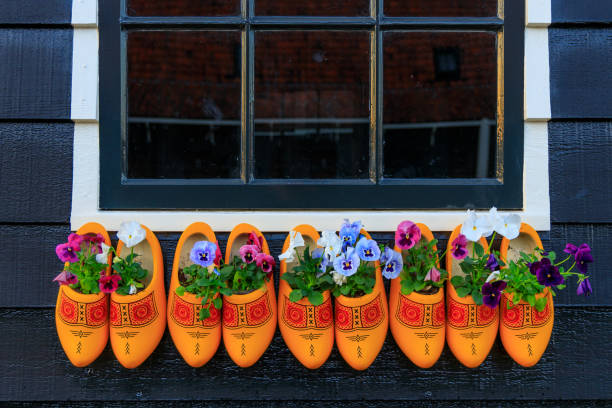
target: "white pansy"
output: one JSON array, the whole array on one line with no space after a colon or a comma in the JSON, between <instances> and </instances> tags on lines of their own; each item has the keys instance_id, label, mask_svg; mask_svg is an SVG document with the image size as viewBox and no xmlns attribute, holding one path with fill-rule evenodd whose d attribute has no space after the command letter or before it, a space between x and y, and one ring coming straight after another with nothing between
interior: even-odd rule
<instances>
[{"instance_id":1,"label":"white pansy","mask_svg":"<svg viewBox=\"0 0 612 408\"><path fill-rule=\"evenodd\" d=\"M508 214L499 218L497 223L495 226L495 231L510 240L511 240L519 236L521 223L521 218L519 214Z\"/></svg>"},{"instance_id":2,"label":"white pansy","mask_svg":"<svg viewBox=\"0 0 612 408\"><path fill-rule=\"evenodd\" d=\"M295 247L302 247L306 245L300 232L295 231L291 231L289 235L290 237L290 241L288 249L278 257L281 261L283 260L287 262L294 262L296 254Z\"/></svg>"},{"instance_id":3,"label":"white pansy","mask_svg":"<svg viewBox=\"0 0 612 408\"><path fill-rule=\"evenodd\" d=\"M487 278L486 281L487 283L494 280L499 280L500 274L500 272L498 271L494 271L496 272L492 272Z\"/></svg>"},{"instance_id":4,"label":"white pansy","mask_svg":"<svg viewBox=\"0 0 612 408\"><path fill-rule=\"evenodd\" d=\"M501 219L497 212L497 207L492 207L487 214L482 215L478 217L477 222L478 226L482 231L482 235L485 237L489 237L494 231L497 224Z\"/></svg>"},{"instance_id":5,"label":"white pansy","mask_svg":"<svg viewBox=\"0 0 612 408\"><path fill-rule=\"evenodd\" d=\"M340 237L333 231L323 231L321 238L317 241L317 245L321 247L325 248L325 255L331 260L335 259L336 256L341 252L342 248L342 241Z\"/></svg>"},{"instance_id":6,"label":"white pansy","mask_svg":"<svg viewBox=\"0 0 612 408\"><path fill-rule=\"evenodd\" d=\"M135 285L133 284L131 284L129 290L129 295L135 294L137 291L137 289Z\"/></svg>"},{"instance_id":7,"label":"white pansy","mask_svg":"<svg viewBox=\"0 0 612 408\"><path fill-rule=\"evenodd\" d=\"M101 243L102 253L96 255L96 261L101 264L106 264L108 260L108 253L110 248L111 247L103 242Z\"/></svg>"},{"instance_id":8,"label":"white pansy","mask_svg":"<svg viewBox=\"0 0 612 408\"><path fill-rule=\"evenodd\" d=\"M465 220L462 225L461 232L469 241L477 242L482 236L482 230L478 228L477 222L478 218L475 212L471 210L467 210L467 216Z\"/></svg>"},{"instance_id":9,"label":"white pansy","mask_svg":"<svg viewBox=\"0 0 612 408\"><path fill-rule=\"evenodd\" d=\"M118 238L122 241L127 248L130 248L138 244L143 241L146 237L146 232L144 228L138 223L134 221L127 222L123 222L120 226L119 230L117 234Z\"/></svg>"},{"instance_id":10,"label":"white pansy","mask_svg":"<svg viewBox=\"0 0 612 408\"><path fill-rule=\"evenodd\" d=\"M336 272L332 272L332 276L334 281L336 285L341 286L347 281L347 276L345 276L341 274Z\"/></svg>"}]
</instances>

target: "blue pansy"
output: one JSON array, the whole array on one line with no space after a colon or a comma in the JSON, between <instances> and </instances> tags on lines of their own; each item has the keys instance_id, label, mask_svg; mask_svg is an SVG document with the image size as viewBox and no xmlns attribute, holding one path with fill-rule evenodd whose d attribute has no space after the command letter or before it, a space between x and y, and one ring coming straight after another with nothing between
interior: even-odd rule
<instances>
[{"instance_id":1,"label":"blue pansy","mask_svg":"<svg viewBox=\"0 0 612 408\"><path fill-rule=\"evenodd\" d=\"M384 263L382 271L382 275L388 279L393 279L397 278L400 274L402 270L403 266L403 260L401 254L386 246L384 254L380 257L381 263Z\"/></svg>"},{"instance_id":2,"label":"blue pansy","mask_svg":"<svg viewBox=\"0 0 612 408\"><path fill-rule=\"evenodd\" d=\"M355 248L360 259L364 261L376 261L380 259L381 252L376 241L370 239L364 238L360 239Z\"/></svg>"},{"instance_id":3,"label":"blue pansy","mask_svg":"<svg viewBox=\"0 0 612 408\"><path fill-rule=\"evenodd\" d=\"M350 246L354 246L360 233L362 226L361 221L356 221L352 223L347 219L345 219L341 227L340 232L340 237L344 245L348 244Z\"/></svg>"},{"instance_id":4,"label":"blue pansy","mask_svg":"<svg viewBox=\"0 0 612 408\"><path fill-rule=\"evenodd\" d=\"M197 241L194 245L190 253L190 258L194 263L199 265L203 267L207 267L213 264L217 247L216 244L208 241Z\"/></svg>"},{"instance_id":5,"label":"blue pansy","mask_svg":"<svg viewBox=\"0 0 612 408\"><path fill-rule=\"evenodd\" d=\"M346 276L350 276L356 273L358 268L360 264L360 260L357 253L353 247L348 247L346 251L336 258L333 263L334 269L339 274Z\"/></svg>"}]
</instances>

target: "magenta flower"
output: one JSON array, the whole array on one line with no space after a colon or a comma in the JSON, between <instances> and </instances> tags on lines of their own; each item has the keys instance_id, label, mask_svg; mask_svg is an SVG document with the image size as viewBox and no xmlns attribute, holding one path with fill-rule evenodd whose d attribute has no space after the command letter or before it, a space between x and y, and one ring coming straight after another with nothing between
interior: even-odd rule
<instances>
[{"instance_id":1,"label":"magenta flower","mask_svg":"<svg viewBox=\"0 0 612 408\"><path fill-rule=\"evenodd\" d=\"M569 254L574 255L578 249L578 247L570 243L567 243L565 248L564 251L565 252Z\"/></svg>"},{"instance_id":2,"label":"magenta flower","mask_svg":"<svg viewBox=\"0 0 612 408\"><path fill-rule=\"evenodd\" d=\"M400 249L405 250L412 248L419 241L421 237L421 232L417 225L410 221L402 221L398 226L395 235L395 241L397 245Z\"/></svg>"},{"instance_id":3,"label":"magenta flower","mask_svg":"<svg viewBox=\"0 0 612 408\"><path fill-rule=\"evenodd\" d=\"M453 241L451 244L451 253L454 258L458 260L462 260L468 255L467 246L468 241L465 235L459 234Z\"/></svg>"},{"instance_id":4,"label":"magenta flower","mask_svg":"<svg viewBox=\"0 0 612 408\"><path fill-rule=\"evenodd\" d=\"M53 281L58 282L60 286L61 285L70 285L75 284L79 281L78 280L77 276L71 273L70 271L64 270L53 279Z\"/></svg>"},{"instance_id":5,"label":"magenta flower","mask_svg":"<svg viewBox=\"0 0 612 408\"><path fill-rule=\"evenodd\" d=\"M80 247L84 239L84 237L75 233L71 233L68 237L68 243L70 243L74 245L76 247Z\"/></svg>"},{"instance_id":6,"label":"magenta flower","mask_svg":"<svg viewBox=\"0 0 612 408\"><path fill-rule=\"evenodd\" d=\"M73 263L78 261L78 257L77 252L80 251L80 242L73 241L73 243L69 242L68 243L60 244L56 246L56 253L60 261Z\"/></svg>"},{"instance_id":7,"label":"magenta flower","mask_svg":"<svg viewBox=\"0 0 612 408\"><path fill-rule=\"evenodd\" d=\"M115 274L108 276L102 276L99 280L99 287L102 292L107 293L111 293L115 292L118 288L119 284L118 282L122 279L120 275Z\"/></svg>"},{"instance_id":8,"label":"magenta flower","mask_svg":"<svg viewBox=\"0 0 612 408\"><path fill-rule=\"evenodd\" d=\"M249 264L255 261L256 256L260 253L259 249L256 245L252 245L246 244L248 245L243 245L240 249L240 255L243 261Z\"/></svg>"},{"instance_id":9,"label":"magenta flower","mask_svg":"<svg viewBox=\"0 0 612 408\"><path fill-rule=\"evenodd\" d=\"M439 282L440 280L441 275L439 271L434 267L432 267L425 276L424 281L428 281Z\"/></svg>"},{"instance_id":10,"label":"magenta flower","mask_svg":"<svg viewBox=\"0 0 612 408\"><path fill-rule=\"evenodd\" d=\"M481 291L483 296L483 303L487 306L493 309L499 305L501 298L501 292L506 288L507 284L505 281L497 281L490 283L485 283L482 287Z\"/></svg>"},{"instance_id":11,"label":"magenta flower","mask_svg":"<svg viewBox=\"0 0 612 408\"><path fill-rule=\"evenodd\" d=\"M91 245L92 250L92 254L93 253L99 254L102 253L102 249L101 245L104 241L104 237L100 234L99 233L97 234L86 234L82 236L82 242L86 243L87 245Z\"/></svg>"},{"instance_id":12,"label":"magenta flower","mask_svg":"<svg viewBox=\"0 0 612 408\"><path fill-rule=\"evenodd\" d=\"M262 271L268 273L272 272L275 262L274 258L270 255L263 253L258 253L255 258L256 264Z\"/></svg>"},{"instance_id":13,"label":"magenta flower","mask_svg":"<svg viewBox=\"0 0 612 408\"><path fill-rule=\"evenodd\" d=\"M579 283L577 290L577 295L581 295L588 296L592 294L593 292L590 282L588 278L585 278L584 280Z\"/></svg>"},{"instance_id":14,"label":"magenta flower","mask_svg":"<svg viewBox=\"0 0 612 408\"><path fill-rule=\"evenodd\" d=\"M259 253L262 249L263 243L263 237L258 237L255 231L252 231L249 235L248 239L247 240L247 245L255 245Z\"/></svg>"}]
</instances>

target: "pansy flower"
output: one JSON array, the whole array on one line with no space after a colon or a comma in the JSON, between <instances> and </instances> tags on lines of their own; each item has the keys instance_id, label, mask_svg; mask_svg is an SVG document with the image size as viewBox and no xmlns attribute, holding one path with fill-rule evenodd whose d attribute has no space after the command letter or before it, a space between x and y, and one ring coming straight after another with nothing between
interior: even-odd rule
<instances>
[{"instance_id":1,"label":"pansy flower","mask_svg":"<svg viewBox=\"0 0 612 408\"><path fill-rule=\"evenodd\" d=\"M350 276L356 273L358 268L360 264L360 260L357 253L353 247L347 247L347 250L335 259L333 263L334 269L336 272L345 276Z\"/></svg>"},{"instance_id":2,"label":"pansy flower","mask_svg":"<svg viewBox=\"0 0 612 408\"><path fill-rule=\"evenodd\" d=\"M341 252L342 248L342 239L333 231L323 231L321 237L317 242L317 245L323 247L325 254L328 259L333 259Z\"/></svg>"},{"instance_id":3,"label":"pansy flower","mask_svg":"<svg viewBox=\"0 0 612 408\"><path fill-rule=\"evenodd\" d=\"M385 263L382 269L382 274L385 278L389 279L393 279L397 278L400 274L402 270L403 266L403 260L401 254L388 247L385 247L385 252L380 256L381 263Z\"/></svg>"},{"instance_id":4,"label":"pansy flower","mask_svg":"<svg viewBox=\"0 0 612 408\"><path fill-rule=\"evenodd\" d=\"M287 250L280 255L278 257L280 261L284 261L288 263L294 262L296 254L295 247L301 247L305 246L304 240L300 232L296 231L291 231L289 234L290 242Z\"/></svg>"},{"instance_id":5,"label":"pansy flower","mask_svg":"<svg viewBox=\"0 0 612 408\"><path fill-rule=\"evenodd\" d=\"M262 271L268 273L272 272L275 262L274 258L270 255L263 253L258 253L255 258L256 264Z\"/></svg>"},{"instance_id":6,"label":"pansy flower","mask_svg":"<svg viewBox=\"0 0 612 408\"><path fill-rule=\"evenodd\" d=\"M376 261L380 259L381 252L376 241L370 239L364 238L360 239L355 248L360 259L364 261Z\"/></svg>"},{"instance_id":7,"label":"pansy flower","mask_svg":"<svg viewBox=\"0 0 612 408\"><path fill-rule=\"evenodd\" d=\"M395 233L395 243L400 249L405 250L412 248L419 241L421 237L421 232L417 225L410 221L404 221L399 224Z\"/></svg>"},{"instance_id":8,"label":"pansy flower","mask_svg":"<svg viewBox=\"0 0 612 408\"><path fill-rule=\"evenodd\" d=\"M77 242L73 241L74 242L69 242L62 244L56 245L56 253L59 259L63 262L68 262L73 263L78 261L79 259L77 254L80 250L81 241Z\"/></svg>"},{"instance_id":9,"label":"pansy flower","mask_svg":"<svg viewBox=\"0 0 612 408\"><path fill-rule=\"evenodd\" d=\"M99 233L97 234L86 234L82 236L82 242L86 243L87 246L91 246L92 252L98 254L102 253L102 248L101 244L104 243L104 237Z\"/></svg>"},{"instance_id":10,"label":"pansy flower","mask_svg":"<svg viewBox=\"0 0 612 408\"><path fill-rule=\"evenodd\" d=\"M197 241L194 245L190 253L190 259L196 264L206 268L213 264L216 256L216 252L218 248L216 244L208 241Z\"/></svg>"},{"instance_id":11,"label":"pansy flower","mask_svg":"<svg viewBox=\"0 0 612 408\"><path fill-rule=\"evenodd\" d=\"M120 275L115 274L108 276L102 276L99 280L99 287L102 292L107 293L112 293L116 291L119 285L119 281L122 279Z\"/></svg>"},{"instance_id":12,"label":"pansy flower","mask_svg":"<svg viewBox=\"0 0 612 408\"><path fill-rule=\"evenodd\" d=\"M516 214L509 214L507 215L498 217L495 219L496 223L493 230L510 240L515 239L520 234L521 219L520 215Z\"/></svg>"},{"instance_id":13,"label":"pansy flower","mask_svg":"<svg viewBox=\"0 0 612 408\"><path fill-rule=\"evenodd\" d=\"M432 267L427 273L424 279L424 281L426 281L439 282L440 280L441 275L439 270L436 269L438 268Z\"/></svg>"},{"instance_id":14,"label":"pansy flower","mask_svg":"<svg viewBox=\"0 0 612 408\"><path fill-rule=\"evenodd\" d=\"M345 219L341 227L340 232L340 237L344 246L354 246L359 236L362 226L361 221L356 221L352 223L347 219Z\"/></svg>"},{"instance_id":15,"label":"pansy flower","mask_svg":"<svg viewBox=\"0 0 612 408\"><path fill-rule=\"evenodd\" d=\"M459 234L451 243L452 248L451 249L451 253L454 258L458 260L464 259L468 254L467 247L467 243L468 243L467 239L464 234Z\"/></svg>"},{"instance_id":16,"label":"pansy flower","mask_svg":"<svg viewBox=\"0 0 612 408\"><path fill-rule=\"evenodd\" d=\"M474 242L478 241L482 236L487 237L491 235L494 229L494 222L497 222L498 217L494 206L488 214L479 216L472 210L467 210L467 217L463 223L461 229L461 234L465 235L468 240Z\"/></svg>"},{"instance_id":17,"label":"pansy flower","mask_svg":"<svg viewBox=\"0 0 612 408\"><path fill-rule=\"evenodd\" d=\"M111 247L105 243L103 241L101 244L100 242L100 247L101 251L96 255L96 261L101 264L106 264L108 260L108 254Z\"/></svg>"},{"instance_id":18,"label":"pansy flower","mask_svg":"<svg viewBox=\"0 0 612 408\"><path fill-rule=\"evenodd\" d=\"M482 287L483 303L487 306L491 308L496 308L499 304L501 299L501 295L502 291L506 288L507 284L505 281L494 281L496 282L485 283Z\"/></svg>"},{"instance_id":19,"label":"pansy flower","mask_svg":"<svg viewBox=\"0 0 612 408\"><path fill-rule=\"evenodd\" d=\"M131 248L135 246L141 242L146 239L146 231L138 222L134 221L130 221L126 222L122 222L119 229L117 233L117 237L122 241L127 248Z\"/></svg>"},{"instance_id":20,"label":"pansy flower","mask_svg":"<svg viewBox=\"0 0 612 408\"><path fill-rule=\"evenodd\" d=\"M249 235L246 244L249 245L255 245L259 253L262 249L263 245L263 237L258 237L256 232L252 231Z\"/></svg>"},{"instance_id":21,"label":"pansy flower","mask_svg":"<svg viewBox=\"0 0 612 408\"><path fill-rule=\"evenodd\" d=\"M580 282L577 289L577 295L581 295L588 296L592 294L593 292L590 282L588 278L586 278Z\"/></svg>"},{"instance_id":22,"label":"pansy flower","mask_svg":"<svg viewBox=\"0 0 612 408\"><path fill-rule=\"evenodd\" d=\"M222 258L222 254L220 249L217 242L216 245L215 258L213 262L216 265L220 265L221 260Z\"/></svg>"},{"instance_id":23,"label":"pansy flower","mask_svg":"<svg viewBox=\"0 0 612 408\"><path fill-rule=\"evenodd\" d=\"M580 245L576 251L575 255L576 266L580 273L586 274L588 268L588 264L593 262L593 258L591 253L591 249L587 243Z\"/></svg>"},{"instance_id":24,"label":"pansy flower","mask_svg":"<svg viewBox=\"0 0 612 408\"><path fill-rule=\"evenodd\" d=\"M535 269L535 274L539 283L545 286L556 286L561 284L564 282L564 278L559 272L558 267L554 266L548 258L543 258L542 260L534 263L537 264L534 269Z\"/></svg>"},{"instance_id":25,"label":"pansy flower","mask_svg":"<svg viewBox=\"0 0 612 408\"><path fill-rule=\"evenodd\" d=\"M60 286L61 285L69 285L76 284L78 281L78 277L70 272L71 271L64 270L53 279L53 281L58 282Z\"/></svg>"},{"instance_id":26,"label":"pansy flower","mask_svg":"<svg viewBox=\"0 0 612 408\"><path fill-rule=\"evenodd\" d=\"M248 245L248 244L241 247L239 252L242 259L245 263L249 264L255 261L257 254L259 254L259 248L255 245Z\"/></svg>"},{"instance_id":27,"label":"pansy flower","mask_svg":"<svg viewBox=\"0 0 612 408\"><path fill-rule=\"evenodd\" d=\"M499 263L498 263L496 258L495 258L494 254L490 254L489 256L486 264L485 267L486 268L490 269L491 271L495 271L499 269Z\"/></svg>"},{"instance_id":28,"label":"pansy flower","mask_svg":"<svg viewBox=\"0 0 612 408\"><path fill-rule=\"evenodd\" d=\"M344 285L347 281L347 276L344 275L336 272L333 272L332 275L333 280L336 285L340 286Z\"/></svg>"}]
</instances>

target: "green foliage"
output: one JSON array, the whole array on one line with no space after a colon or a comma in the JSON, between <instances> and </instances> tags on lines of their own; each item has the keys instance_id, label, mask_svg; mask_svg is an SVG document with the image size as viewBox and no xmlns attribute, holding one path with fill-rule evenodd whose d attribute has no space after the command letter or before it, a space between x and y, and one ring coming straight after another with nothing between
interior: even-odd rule
<instances>
[{"instance_id":1,"label":"green foliage","mask_svg":"<svg viewBox=\"0 0 612 408\"><path fill-rule=\"evenodd\" d=\"M204 307L201 308L199 314L199 320L204 320L210 317L210 307L214 307L219 311L222 307L222 298L218 295L231 295L232 291L227 287L227 282L230 278L230 272L227 268L225 273L214 267L205 268L196 264L185 267L182 271L183 278L180 284L176 289L176 293L181 296L186 292L194 294L197 298L201 298L201 303Z\"/></svg>"},{"instance_id":2,"label":"green foliage","mask_svg":"<svg viewBox=\"0 0 612 408\"><path fill-rule=\"evenodd\" d=\"M400 275L401 281L401 290L402 294L407 295L415 291L422 291L426 286L442 287L448 276L448 272L437 267L439 256L438 252L435 248L438 240L434 239L428 242L423 238L418 244L405 252L403 269ZM425 280L427 274L434 266L440 273L440 277L439 281Z\"/></svg>"},{"instance_id":3,"label":"green foliage","mask_svg":"<svg viewBox=\"0 0 612 408\"><path fill-rule=\"evenodd\" d=\"M486 253L480 243L475 242L473 246L472 256L465 257L459 265L465 276L454 275L450 280L459 297L471 296L477 305L483 305L482 287L487 278L492 272L486 265L490 254ZM500 267L505 265L500 259L499 252L492 251Z\"/></svg>"},{"instance_id":4,"label":"green foliage","mask_svg":"<svg viewBox=\"0 0 612 408\"><path fill-rule=\"evenodd\" d=\"M330 267L328 265L323 272L321 268L322 257L318 258L312 258L309 247L306 245L302 258L298 253L298 265L294 266L291 271L286 271L280 278L285 280L293 290L289 297L290 301L295 302L299 301L305 297L315 306L317 306L323 303L323 292L334 287L334 281L329 271Z\"/></svg>"},{"instance_id":5,"label":"green foliage","mask_svg":"<svg viewBox=\"0 0 612 408\"><path fill-rule=\"evenodd\" d=\"M372 292L376 281L375 276L375 272L376 270L372 262L361 262L356 273L349 277L348 276L347 282L342 285L336 285L332 292L335 297L342 295L349 297L359 297Z\"/></svg>"},{"instance_id":6,"label":"green foliage","mask_svg":"<svg viewBox=\"0 0 612 408\"><path fill-rule=\"evenodd\" d=\"M133 248L130 248L130 253L126 258L115 257L112 267L115 272L121 276L116 293L122 295L128 295L130 290L131 285L133 285L139 289L144 288L144 282L147 277L149 272L145 269L142 266L136 259L139 255L133 252Z\"/></svg>"},{"instance_id":7,"label":"green foliage","mask_svg":"<svg viewBox=\"0 0 612 408\"><path fill-rule=\"evenodd\" d=\"M79 291L84 294L95 294L100 292L99 281L101 274L108 266L106 263L97 263L96 258L97 252L93 251L95 244L90 242L87 247L84 248L77 252L78 261L73 263L69 263L65 269L78 277L78 283L69 286L72 288Z\"/></svg>"},{"instance_id":8,"label":"green foliage","mask_svg":"<svg viewBox=\"0 0 612 408\"><path fill-rule=\"evenodd\" d=\"M232 290L233 293L240 292L246 292L258 289L268 280L267 273L257 266L255 262L248 264L242 261L241 257L235 256L229 264L222 265L219 269L222 276L227 276L228 284L228 288Z\"/></svg>"}]
</instances>

